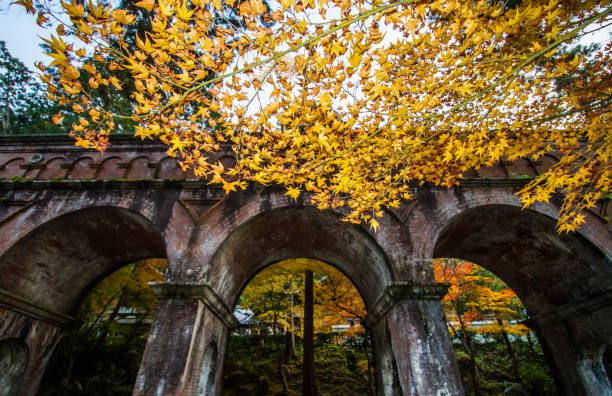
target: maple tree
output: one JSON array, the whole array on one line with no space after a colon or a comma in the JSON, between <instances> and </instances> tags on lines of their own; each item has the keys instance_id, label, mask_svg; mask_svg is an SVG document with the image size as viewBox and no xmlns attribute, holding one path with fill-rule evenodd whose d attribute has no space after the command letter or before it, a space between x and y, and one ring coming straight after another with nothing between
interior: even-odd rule
<instances>
[{"instance_id":1,"label":"maple tree","mask_svg":"<svg viewBox=\"0 0 612 396\"><path fill-rule=\"evenodd\" d=\"M467 170L521 157L536 158L555 150L561 160L519 192L525 206L550 199L554 193L562 193L558 230L573 231L584 221L583 210L594 207L599 200L609 196L612 183L612 138L610 134L610 41L591 54L561 50L578 42L587 33L609 26L612 10L609 0L530 0L506 2L483 0L400 0L386 3L379 0L280 0L275 9L258 0L142 0L136 4L152 13L151 30L134 38L138 48L132 50L127 27L137 19L132 13L101 0L84 2L60 2L67 18L46 41L52 61L48 66L39 65L51 99L70 104L81 115L72 132L78 146L104 149L119 119L126 118L137 123L135 135L142 138L157 138L169 145L168 154L179 157L183 168L192 167L196 175L222 185L227 192L246 187L249 181L283 185L293 199L305 193L320 208L346 206L349 212L344 220L369 223L376 230L383 206L397 206L402 199L410 199L414 182L453 186ZM134 103L129 114L115 114L93 99L90 92L101 85L122 88L114 73L129 71L135 87ZM219 149L221 144L231 144L238 162L229 170L210 160L209 152ZM17 0L42 23L55 16L43 0Z\"/></svg>"},{"instance_id":2,"label":"maple tree","mask_svg":"<svg viewBox=\"0 0 612 396\"><path fill-rule=\"evenodd\" d=\"M349 279L342 273L333 267L316 260L299 258L286 260L269 266L258 273L243 290L238 303L240 308L252 311L255 318L262 323L267 323L275 334L278 329L295 332L299 336L303 336L303 330L296 319L304 316L303 308L304 294L304 272L309 270L314 273L314 327L316 332L332 332L332 325L345 324L349 320L353 320L356 325L350 329L350 335L362 334L364 330L362 326L356 323L365 318L366 312L364 303L358 291Z\"/></svg>"},{"instance_id":3,"label":"maple tree","mask_svg":"<svg viewBox=\"0 0 612 396\"><path fill-rule=\"evenodd\" d=\"M317 260L299 258L286 260L272 265L259 272L243 290L238 303L241 309L250 310L261 325L266 325L272 329L277 349L278 376L282 380L283 388L287 390L287 383L282 368L282 363L287 361L291 355L289 349L293 345L292 338L293 334L301 335L303 342L303 394L308 395L317 393L314 375L314 332L331 332L333 324L345 324L349 319L357 321L365 317L365 306L356 288L341 272L330 266ZM365 330L361 324L355 323L345 332L344 337L361 336L367 349ZM280 327L286 332L286 352L282 357L276 334Z\"/></svg>"},{"instance_id":4,"label":"maple tree","mask_svg":"<svg viewBox=\"0 0 612 396\"><path fill-rule=\"evenodd\" d=\"M524 309L517 295L510 289L497 277L475 264L455 259L441 258L433 260L435 281L451 284L442 301L449 330L452 336L458 339L470 357L472 383L476 394L480 394L480 376L474 344L474 334L500 334L504 340L513 368L515 379L520 382L519 366L512 347L508 334L523 336L527 334L530 330L524 325L516 321L524 318ZM479 326L474 326L474 321L480 321Z\"/></svg>"}]
</instances>

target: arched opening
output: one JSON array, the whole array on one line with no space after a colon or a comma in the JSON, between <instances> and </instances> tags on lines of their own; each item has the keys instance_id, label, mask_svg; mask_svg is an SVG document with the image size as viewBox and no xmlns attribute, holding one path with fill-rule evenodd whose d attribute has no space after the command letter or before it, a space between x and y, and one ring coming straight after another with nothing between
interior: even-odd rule
<instances>
[{"instance_id":1,"label":"arched opening","mask_svg":"<svg viewBox=\"0 0 612 396\"><path fill-rule=\"evenodd\" d=\"M612 276L612 266L609 259L580 234L556 234L555 229L556 223L554 219L530 210L523 211L518 207L503 205L485 205L465 211L454 217L450 221L437 237L433 257L453 257L476 263L496 274L517 293L532 316L548 311L551 307L586 298L595 293L608 290Z\"/></svg>"},{"instance_id":2,"label":"arched opening","mask_svg":"<svg viewBox=\"0 0 612 396\"><path fill-rule=\"evenodd\" d=\"M158 300L148 286L149 282L163 282L166 269L166 259L148 259L124 266L99 282L84 299L76 315L81 325L67 332L56 348L41 382L39 396L65 394L75 395L106 394L130 394L137 375Z\"/></svg>"},{"instance_id":3,"label":"arched opening","mask_svg":"<svg viewBox=\"0 0 612 396\"><path fill-rule=\"evenodd\" d=\"M607 322L609 305L597 303L609 294L612 281L612 266L608 257L580 234L556 234L555 229L555 220L532 210L523 211L518 207L503 205L487 205L467 210L453 217L439 233L434 248L434 257L452 257L478 264L497 276L513 290L524 304L531 326L536 330L554 377L558 389L567 394L596 394L610 390L604 382L585 388L585 373L578 369L581 357L588 353L590 345L600 345L610 339L610 331ZM602 370L589 368L593 375Z\"/></svg>"},{"instance_id":4,"label":"arched opening","mask_svg":"<svg viewBox=\"0 0 612 396\"><path fill-rule=\"evenodd\" d=\"M30 347L30 361L20 382L19 391L24 394L35 394L47 365L57 343L76 322L70 318L78 315L79 307L95 286L115 271L132 263L151 258L166 258L165 245L159 231L147 218L131 210L107 206L85 208L61 215L33 229L9 248L0 258L0 292L19 301L21 305L18 310L3 309L1 313L7 322L5 335L24 337Z\"/></svg>"},{"instance_id":5,"label":"arched opening","mask_svg":"<svg viewBox=\"0 0 612 396\"><path fill-rule=\"evenodd\" d=\"M588 348L584 348L578 362L578 370L581 374L581 378L586 389L597 387L612 390L611 382L606 369L604 357L606 345L595 345Z\"/></svg>"},{"instance_id":6,"label":"arched opening","mask_svg":"<svg viewBox=\"0 0 612 396\"><path fill-rule=\"evenodd\" d=\"M19 383L25 371L28 361L28 350L27 346L23 341L16 338L0 339L0 394L10 396L15 395L17 391Z\"/></svg>"},{"instance_id":7,"label":"arched opening","mask_svg":"<svg viewBox=\"0 0 612 396\"><path fill-rule=\"evenodd\" d=\"M218 360L218 354L217 347L215 342L211 342L206 349L203 360L197 392L198 396L215 395L216 387L216 380Z\"/></svg>"},{"instance_id":8,"label":"arched opening","mask_svg":"<svg viewBox=\"0 0 612 396\"><path fill-rule=\"evenodd\" d=\"M612 346L608 345L607 345L604 351L602 359L603 359L603 363L604 371L608 379L608 380L612 382Z\"/></svg>"},{"instance_id":9,"label":"arched opening","mask_svg":"<svg viewBox=\"0 0 612 396\"><path fill-rule=\"evenodd\" d=\"M518 296L500 279L489 271L473 263L451 258L438 258L433 260L435 281L451 284L442 301L447 325L451 337L466 394L481 395L515 393L546 395L556 394L552 376L535 332L526 325L528 317L524 307Z\"/></svg>"},{"instance_id":10,"label":"arched opening","mask_svg":"<svg viewBox=\"0 0 612 396\"><path fill-rule=\"evenodd\" d=\"M240 294L249 281L260 271L270 265L290 259L307 258L319 261L337 268L352 281L363 299L366 309L374 304L393 278L388 258L374 238L359 226L340 221L340 215L331 211L321 211L311 207L287 207L283 208L264 210L236 228L225 240L217 250L211 262L211 268L208 274L211 284L222 300L227 301L229 306L237 305ZM383 353L379 353L376 358L378 367Z\"/></svg>"},{"instance_id":11,"label":"arched opening","mask_svg":"<svg viewBox=\"0 0 612 396\"><path fill-rule=\"evenodd\" d=\"M251 394L271 394L302 395L303 381L309 381L308 369L312 365L314 377L313 383L320 395L352 394L375 394L374 367L371 338L364 325L367 312L359 291L347 277L337 269L320 261L303 258L293 258L272 264L261 270L252 278L241 292L234 311L240 322L240 327L232 334L226 365L224 369L224 395ZM308 297L308 271L312 280L312 301ZM312 348L312 362L308 357L308 348Z\"/></svg>"}]
</instances>

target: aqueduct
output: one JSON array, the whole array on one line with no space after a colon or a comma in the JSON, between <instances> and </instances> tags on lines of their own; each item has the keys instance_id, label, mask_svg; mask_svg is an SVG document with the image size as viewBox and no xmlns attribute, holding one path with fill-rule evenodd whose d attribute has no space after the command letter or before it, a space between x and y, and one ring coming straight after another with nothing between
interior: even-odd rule
<instances>
[{"instance_id":1,"label":"aqueduct","mask_svg":"<svg viewBox=\"0 0 612 396\"><path fill-rule=\"evenodd\" d=\"M374 334L378 395L460 395L464 393L439 301L447 288L433 281L432 257L454 257L474 261L500 276L523 300L556 377L557 386L565 395L611 395L610 358L612 347L612 231L605 206L587 214L587 222L575 235L557 235L554 230L556 205L542 204L523 211L514 193L525 183L518 175L535 175L555 160L551 156L539 163L523 160L473 172L458 188L415 187L414 200L385 213L379 232L340 221L341 212L316 210L304 198L294 201L278 190L256 186L227 196L218 188L184 174L160 144L143 144L128 137L118 138L105 154L73 148L71 139L56 137L0 137L0 395L34 395L55 345L75 321L73 317L84 295L103 277L124 265L144 258L165 257L168 261L167 281L151 286L160 298L134 389L133 395L219 395L227 340L236 321L231 310L242 288L258 270L281 259L309 257L334 265L350 277L362 295L368 311L367 324ZM216 153L221 162L233 161L229 151Z\"/></svg>"}]
</instances>

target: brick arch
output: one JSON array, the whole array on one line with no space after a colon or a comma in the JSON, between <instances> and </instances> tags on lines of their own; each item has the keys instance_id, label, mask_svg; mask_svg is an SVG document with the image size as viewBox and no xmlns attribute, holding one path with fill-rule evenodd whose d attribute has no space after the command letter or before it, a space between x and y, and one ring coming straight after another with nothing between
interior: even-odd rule
<instances>
[{"instance_id":1,"label":"brick arch","mask_svg":"<svg viewBox=\"0 0 612 396\"><path fill-rule=\"evenodd\" d=\"M7 179L13 177L21 177L25 174L26 170L20 167L26 163L25 159L21 157L16 158L12 158L7 161L3 164L0 164L0 179L5 178Z\"/></svg>"},{"instance_id":2,"label":"brick arch","mask_svg":"<svg viewBox=\"0 0 612 396\"><path fill-rule=\"evenodd\" d=\"M339 219L347 213L338 208L321 211L311 204L308 198L302 196L296 201L281 192L268 189L254 188L245 191L234 192L224 198L222 192L217 193L215 198L190 198L182 200L183 204L176 206L180 209L175 211L169 227L172 231L165 234L169 245L178 246L177 251L184 252L181 259L172 257L174 252L169 252L169 274L172 279L206 280L210 277L211 267L219 250L232 233L258 216L265 216L268 212L287 209L296 210L305 210L316 213L329 213L337 222L349 227L349 223L343 222ZM411 245L407 241L410 237L406 228L396 216L387 214L380 219L381 227L378 232L374 232L364 225L350 226L357 228L383 251L391 272L395 278L401 262L405 261ZM184 227L185 220L198 225L195 229ZM195 210L189 213L185 206L196 208L199 203L205 209Z\"/></svg>"},{"instance_id":3,"label":"brick arch","mask_svg":"<svg viewBox=\"0 0 612 396\"><path fill-rule=\"evenodd\" d=\"M0 271L3 275L0 281L0 288L32 303L56 312L71 314L76 311L83 297L98 281L124 265L143 259L166 256L165 243L160 233L149 220L137 212L123 208L108 206L96 206L72 211L53 218L39 225L15 242L0 258Z\"/></svg>"},{"instance_id":4,"label":"brick arch","mask_svg":"<svg viewBox=\"0 0 612 396\"><path fill-rule=\"evenodd\" d=\"M612 268L612 262L604 249L599 249L588 235L597 227L597 221L591 218L584 233L566 234L556 234L555 229L556 221L553 216L543 213L552 211L550 207L540 207L541 212L533 210L522 210L518 205L488 204L465 209L448 220L436 235L431 256L436 257L452 257L472 261L493 272L518 294L530 316L529 326L536 331L559 388L564 394L579 395L609 394L612 390L611 382L602 358L604 348L612 342ZM605 238L608 233L603 233L596 237Z\"/></svg>"},{"instance_id":5,"label":"brick arch","mask_svg":"<svg viewBox=\"0 0 612 396\"><path fill-rule=\"evenodd\" d=\"M331 211L322 211L310 206L284 206L257 211L258 213L235 227L215 252L208 275L209 280L224 301L231 305L235 302L243 288L253 276L263 268L273 263L292 258L310 258L322 261L337 268L347 275L355 285L363 297L366 306L372 305L388 283L394 279L389 260L385 252L377 242L361 227L341 221L339 214Z\"/></svg>"},{"instance_id":6,"label":"brick arch","mask_svg":"<svg viewBox=\"0 0 612 396\"><path fill-rule=\"evenodd\" d=\"M518 206L491 204L468 209L453 217L440 232L436 240L432 257L451 257L469 260L490 270L507 283L521 298L531 315L545 312L552 307L587 298L590 294L607 290L612 279L612 269L609 258L582 235L556 234L555 229L556 221L550 217L532 210L522 210Z\"/></svg>"},{"instance_id":7,"label":"brick arch","mask_svg":"<svg viewBox=\"0 0 612 396\"><path fill-rule=\"evenodd\" d=\"M125 171L123 168L118 168L121 161L121 157L117 155L111 155L110 157L102 159L99 164L95 164L97 168L93 178L101 180L109 178L122 178Z\"/></svg>"},{"instance_id":8,"label":"brick arch","mask_svg":"<svg viewBox=\"0 0 612 396\"><path fill-rule=\"evenodd\" d=\"M522 205L514 189L499 187L495 188L460 188L456 187L451 189L431 188L420 189L415 195L415 200L413 204L409 203L399 215L406 226L415 237L413 249L416 256L427 258L433 257L436 240L445 227L457 216L471 210L490 205L502 205L517 208L521 213ZM612 243L609 228L600 218L589 211L585 211L586 221L575 233L589 242L608 257L612 257ZM558 209L554 204L537 203L528 210L523 210L522 213L537 213L552 220L549 231L554 232Z\"/></svg>"},{"instance_id":9,"label":"brick arch","mask_svg":"<svg viewBox=\"0 0 612 396\"><path fill-rule=\"evenodd\" d=\"M87 156L83 156L74 161L70 167L66 176L69 179L81 179L79 180L88 179L93 179L96 170L92 165L94 161L93 157Z\"/></svg>"},{"instance_id":10,"label":"brick arch","mask_svg":"<svg viewBox=\"0 0 612 396\"><path fill-rule=\"evenodd\" d=\"M61 165L67 162L63 156L53 156L44 162L44 168L38 173L37 178L42 179L60 178L64 178L68 170L67 168L62 168Z\"/></svg>"},{"instance_id":11,"label":"brick arch","mask_svg":"<svg viewBox=\"0 0 612 396\"><path fill-rule=\"evenodd\" d=\"M127 179L152 179L154 175L154 169L149 166L151 160L149 156L140 155L133 159L126 165L127 169L124 177Z\"/></svg>"}]
</instances>

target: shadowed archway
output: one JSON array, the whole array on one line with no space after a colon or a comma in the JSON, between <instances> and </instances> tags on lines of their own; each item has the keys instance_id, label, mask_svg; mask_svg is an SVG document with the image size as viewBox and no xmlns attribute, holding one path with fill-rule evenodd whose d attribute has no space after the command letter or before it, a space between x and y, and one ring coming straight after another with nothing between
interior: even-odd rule
<instances>
[{"instance_id":1,"label":"shadowed archway","mask_svg":"<svg viewBox=\"0 0 612 396\"><path fill-rule=\"evenodd\" d=\"M555 234L555 220L539 213L529 210L523 211L519 207L504 205L486 205L467 210L452 218L439 234L435 244L434 257L454 257L477 263L497 275L518 294L531 318L530 324L538 334L560 389L569 394L605 394L612 391L609 378L605 375L602 360L603 347L610 342L611 310L609 302L612 282L612 264L607 256L580 234Z\"/></svg>"},{"instance_id":2,"label":"shadowed archway","mask_svg":"<svg viewBox=\"0 0 612 396\"><path fill-rule=\"evenodd\" d=\"M270 264L292 258L307 257L327 263L339 269L353 282L361 294L367 307L374 303L386 285L394 279L387 259L383 251L369 235L358 226L341 221L339 215L330 211L320 211L315 208L284 208L269 211L255 217L235 230L218 249L212 262L210 276L224 301L235 302L243 288L258 271Z\"/></svg>"},{"instance_id":3,"label":"shadowed archway","mask_svg":"<svg viewBox=\"0 0 612 396\"><path fill-rule=\"evenodd\" d=\"M22 337L30 350L26 369L19 385L19 394L34 394L53 350L63 333L62 329L73 327L77 324L72 317L89 291L102 279L124 265L147 258L166 257L165 245L161 235L150 221L138 213L125 209L113 207L90 207L59 216L37 227L13 245L0 259L0 298L0 320L8 324L5 334Z\"/></svg>"}]
</instances>

